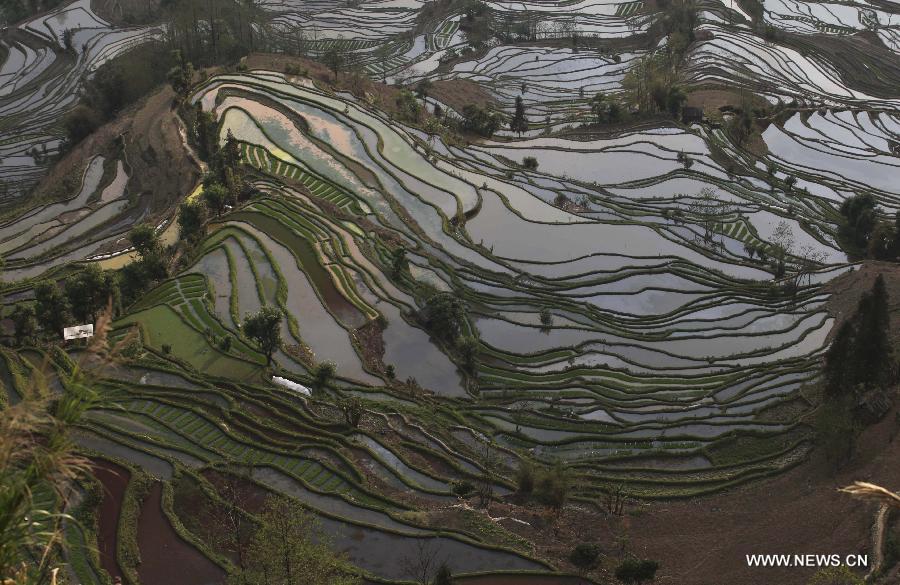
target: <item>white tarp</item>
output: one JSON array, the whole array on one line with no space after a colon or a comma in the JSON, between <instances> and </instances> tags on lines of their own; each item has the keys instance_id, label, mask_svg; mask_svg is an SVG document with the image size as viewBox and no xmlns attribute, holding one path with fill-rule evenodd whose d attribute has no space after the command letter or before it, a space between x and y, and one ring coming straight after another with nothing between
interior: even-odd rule
<instances>
[{"instance_id":1,"label":"white tarp","mask_svg":"<svg viewBox=\"0 0 900 585\"><path fill-rule=\"evenodd\" d=\"M85 324L76 326L64 328L64 340L78 339L92 337L94 333L94 324Z\"/></svg>"},{"instance_id":2,"label":"white tarp","mask_svg":"<svg viewBox=\"0 0 900 585\"><path fill-rule=\"evenodd\" d=\"M275 376L272 378L272 382L277 385L281 386L308 396L311 396L311 390L305 386L282 377Z\"/></svg>"}]
</instances>

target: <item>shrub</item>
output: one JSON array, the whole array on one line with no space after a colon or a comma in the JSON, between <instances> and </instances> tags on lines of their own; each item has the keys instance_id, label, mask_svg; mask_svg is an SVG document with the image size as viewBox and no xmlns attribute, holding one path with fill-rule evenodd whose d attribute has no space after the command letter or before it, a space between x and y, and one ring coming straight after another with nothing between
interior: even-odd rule
<instances>
[{"instance_id":1,"label":"shrub","mask_svg":"<svg viewBox=\"0 0 900 585\"><path fill-rule=\"evenodd\" d=\"M582 571L587 571L595 566L600 554L600 549L597 544L589 543L579 543L572 551L569 556L570 562Z\"/></svg>"},{"instance_id":2,"label":"shrub","mask_svg":"<svg viewBox=\"0 0 900 585\"><path fill-rule=\"evenodd\" d=\"M472 494L474 490L474 486L470 481L466 480L461 480L452 482L451 490L453 494L461 498L465 498Z\"/></svg>"},{"instance_id":3,"label":"shrub","mask_svg":"<svg viewBox=\"0 0 900 585\"><path fill-rule=\"evenodd\" d=\"M516 482L518 494L529 495L533 492L535 484L535 469L533 463L528 460L522 460L520 463L516 473Z\"/></svg>"},{"instance_id":4,"label":"shrub","mask_svg":"<svg viewBox=\"0 0 900 585\"><path fill-rule=\"evenodd\" d=\"M620 581L628 585L639 585L653 580L659 567L659 563L653 560L639 559L631 557L624 560L615 570L615 577Z\"/></svg>"}]
</instances>

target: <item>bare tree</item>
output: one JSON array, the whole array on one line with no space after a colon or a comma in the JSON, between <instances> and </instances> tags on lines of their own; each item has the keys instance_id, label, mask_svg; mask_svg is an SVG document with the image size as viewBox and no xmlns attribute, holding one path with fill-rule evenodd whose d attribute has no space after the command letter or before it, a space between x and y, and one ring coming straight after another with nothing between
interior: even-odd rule
<instances>
[{"instance_id":1,"label":"bare tree","mask_svg":"<svg viewBox=\"0 0 900 585\"><path fill-rule=\"evenodd\" d=\"M702 189L689 205L689 212L703 229L703 234L695 237L695 243L710 249L721 247L723 243L715 241L715 231L717 224L722 223L727 216L733 213L733 207L727 202L719 200L715 191L708 187Z\"/></svg>"},{"instance_id":2,"label":"bare tree","mask_svg":"<svg viewBox=\"0 0 900 585\"><path fill-rule=\"evenodd\" d=\"M401 561L402 567L407 574L411 578L420 585L430 585L432 578L437 571L439 567L445 563L445 559L440 558L440 546L437 545L432 537L427 539L419 539L413 548L412 554L406 557Z\"/></svg>"}]
</instances>

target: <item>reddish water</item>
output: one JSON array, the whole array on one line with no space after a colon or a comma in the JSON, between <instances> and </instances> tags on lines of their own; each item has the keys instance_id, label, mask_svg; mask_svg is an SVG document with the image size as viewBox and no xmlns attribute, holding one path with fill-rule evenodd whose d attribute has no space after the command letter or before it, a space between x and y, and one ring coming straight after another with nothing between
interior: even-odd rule
<instances>
[{"instance_id":1,"label":"reddish water","mask_svg":"<svg viewBox=\"0 0 900 585\"><path fill-rule=\"evenodd\" d=\"M113 578L122 576L122 572L116 557L117 535L121 505L124 493L130 478L130 473L127 469L104 460L93 460L93 474L101 483L103 487L103 495L98 514L99 529L98 538L98 547L101 566Z\"/></svg>"},{"instance_id":2,"label":"reddish water","mask_svg":"<svg viewBox=\"0 0 900 585\"><path fill-rule=\"evenodd\" d=\"M147 585L163 584L170 585L218 585L225 582L225 572L179 536L169 522L162 509L162 484L156 481L143 504L138 525L138 543L140 551L141 561L138 571L141 582Z\"/></svg>"}]
</instances>

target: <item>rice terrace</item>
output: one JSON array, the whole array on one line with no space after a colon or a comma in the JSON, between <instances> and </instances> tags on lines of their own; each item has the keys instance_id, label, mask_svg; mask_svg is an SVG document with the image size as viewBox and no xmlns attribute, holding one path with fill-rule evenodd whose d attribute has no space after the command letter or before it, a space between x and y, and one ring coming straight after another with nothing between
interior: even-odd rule
<instances>
[{"instance_id":1,"label":"rice terrace","mask_svg":"<svg viewBox=\"0 0 900 585\"><path fill-rule=\"evenodd\" d=\"M887 0L0 0L0 582L4 585L819 585L900 584L900 223L900 2Z\"/></svg>"}]
</instances>

